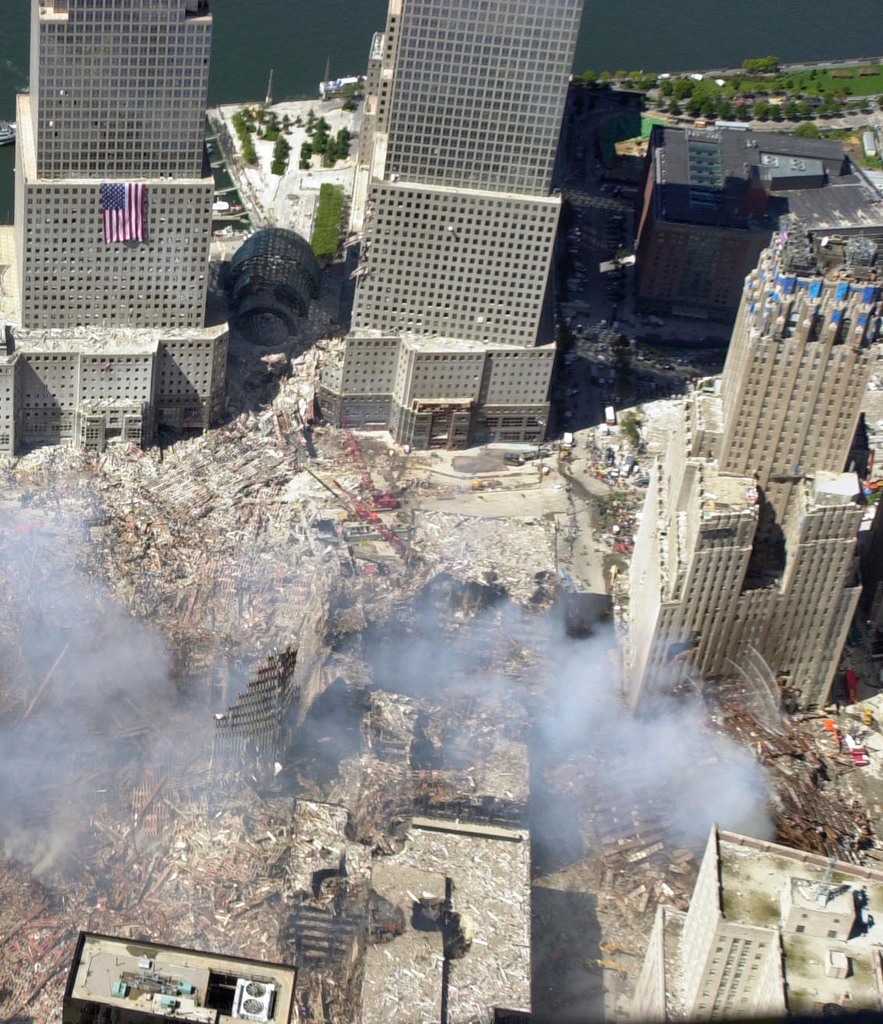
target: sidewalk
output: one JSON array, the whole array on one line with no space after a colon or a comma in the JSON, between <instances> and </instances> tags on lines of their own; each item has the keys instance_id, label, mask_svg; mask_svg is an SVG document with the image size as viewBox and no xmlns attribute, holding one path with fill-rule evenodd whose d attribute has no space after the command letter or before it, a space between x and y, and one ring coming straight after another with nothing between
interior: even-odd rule
<instances>
[{"instance_id":1,"label":"sidewalk","mask_svg":"<svg viewBox=\"0 0 883 1024\"><path fill-rule=\"evenodd\" d=\"M258 107L258 103L226 105L210 109L208 115L218 134L218 140L228 169L256 228L276 226L293 230L307 239L311 237L315 210L321 185L328 183L342 186L348 198L352 195L355 154L361 117L361 105L355 111L343 111L341 99L284 101L266 108L276 114L281 122L286 115L290 118L291 129L285 136L291 147L287 169L282 177L272 172L274 142L252 135L258 159L257 166L246 165L242 157L241 147L232 122L233 116L246 107ZM350 156L331 168L322 168L320 156L313 156L309 170L299 169L301 146L308 138L304 127L294 124L299 117L304 125L311 110L317 118L324 118L329 125L329 134L333 136L343 127L351 133Z\"/></svg>"}]
</instances>

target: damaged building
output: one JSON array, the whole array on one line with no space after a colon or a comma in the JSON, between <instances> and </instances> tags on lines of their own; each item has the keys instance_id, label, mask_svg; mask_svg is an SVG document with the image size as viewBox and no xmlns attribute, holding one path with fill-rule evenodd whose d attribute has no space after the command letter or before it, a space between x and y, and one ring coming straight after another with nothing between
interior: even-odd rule
<instances>
[{"instance_id":1,"label":"damaged building","mask_svg":"<svg viewBox=\"0 0 883 1024\"><path fill-rule=\"evenodd\" d=\"M855 542L864 512L859 470L853 449L863 395L879 358L880 312L877 245L867 238L818 235L792 220L773 240L748 278L722 378L702 381L688 400L680 426L651 478L631 566L631 601L627 650L629 699L634 706L655 689L675 686L695 673L704 677L744 673L758 654L775 674L787 676L805 705L821 703L827 698L860 591Z\"/></svg>"},{"instance_id":2,"label":"damaged building","mask_svg":"<svg viewBox=\"0 0 883 1024\"><path fill-rule=\"evenodd\" d=\"M446 9L428 0L391 0L385 32L372 42L354 189L352 225L359 245L352 329L341 365L326 372L318 397L332 422L390 431L397 441L417 447L463 447L479 438L534 442L544 437L555 348L548 280L562 199L550 190L564 105L583 4L581 0L534 1L517 9L497 1ZM493 53L491 74L482 53Z\"/></svg>"},{"instance_id":3,"label":"damaged building","mask_svg":"<svg viewBox=\"0 0 883 1024\"><path fill-rule=\"evenodd\" d=\"M227 326L205 326L214 184L204 140L212 19L206 0L166 0L148 10L134 0L111 9L75 0L33 0L29 93L18 95L14 242L4 238L14 289L0 292L0 450L12 455L25 447L63 442L99 449L113 439L147 444L160 427L205 430L218 416L223 398L227 355Z\"/></svg>"},{"instance_id":4,"label":"damaged building","mask_svg":"<svg viewBox=\"0 0 883 1024\"><path fill-rule=\"evenodd\" d=\"M883 899L883 873L720 830L713 826L687 912L664 906L658 909L632 1006L633 1018L649 1022L744 1018L759 1019L838 1014L861 1010L879 1012L883 1006L883 970L874 916Z\"/></svg>"}]
</instances>

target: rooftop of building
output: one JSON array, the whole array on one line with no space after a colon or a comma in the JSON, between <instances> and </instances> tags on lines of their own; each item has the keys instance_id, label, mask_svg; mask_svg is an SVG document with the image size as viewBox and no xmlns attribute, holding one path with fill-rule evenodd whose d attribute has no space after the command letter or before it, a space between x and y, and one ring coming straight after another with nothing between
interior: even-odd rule
<instances>
[{"instance_id":1,"label":"rooftop of building","mask_svg":"<svg viewBox=\"0 0 883 1024\"><path fill-rule=\"evenodd\" d=\"M161 342L178 341L209 341L226 332L227 324L196 328L108 328L84 327L65 329L29 329L10 325L7 342L8 355L18 352L78 353L134 355L154 353Z\"/></svg>"},{"instance_id":2,"label":"rooftop of building","mask_svg":"<svg viewBox=\"0 0 883 1024\"><path fill-rule=\"evenodd\" d=\"M815 473L810 483L809 504L816 506L829 506L855 503L860 491L858 477L854 472L837 473L820 471Z\"/></svg>"},{"instance_id":3,"label":"rooftop of building","mask_svg":"<svg viewBox=\"0 0 883 1024\"><path fill-rule=\"evenodd\" d=\"M382 59L383 53L383 49L385 38L385 33L376 31L373 35L368 59L374 61Z\"/></svg>"},{"instance_id":4,"label":"rooftop of building","mask_svg":"<svg viewBox=\"0 0 883 1024\"><path fill-rule=\"evenodd\" d=\"M790 1012L812 1014L828 1004L856 1008L881 1008L878 984L882 924L863 928L855 899L864 900L867 893L866 909L872 921L883 912L883 873L844 862L830 862L824 857L727 832L718 833L719 875L723 917L730 922L779 929L783 920L783 895L797 896L797 908L834 915L852 914L856 921L847 940L817 937L806 933L780 932ZM827 950L844 953L850 958L850 975L846 978L829 977L824 969ZM824 885L825 896L819 896Z\"/></svg>"},{"instance_id":5,"label":"rooftop of building","mask_svg":"<svg viewBox=\"0 0 883 1024\"><path fill-rule=\"evenodd\" d=\"M69 20L70 0L41 0L39 7L39 16L42 21L65 21ZM189 19L197 17L209 18L211 14L208 0L184 0L183 4L185 17Z\"/></svg>"},{"instance_id":6,"label":"rooftop of building","mask_svg":"<svg viewBox=\"0 0 883 1024\"><path fill-rule=\"evenodd\" d=\"M780 296L807 288L806 279L821 276L846 288L836 296L838 301L853 293L860 294L863 304L873 304L879 299L880 291L876 276L880 258L880 240L864 234L853 234L810 227L804 219L789 215L780 222L776 243L765 250L761 263L777 271L775 285ZM816 297L810 287L811 297Z\"/></svg>"},{"instance_id":7,"label":"rooftop of building","mask_svg":"<svg viewBox=\"0 0 883 1024\"><path fill-rule=\"evenodd\" d=\"M769 230L785 214L797 214L809 228L883 232L883 203L870 181L850 162L840 142L769 132L726 128L696 129L656 126L651 141L656 181L661 188L661 213L664 220L714 226ZM751 191L770 194L769 201L752 198Z\"/></svg>"},{"instance_id":8,"label":"rooftop of building","mask_svg":"<svg viewBox=\"0 0 883 1024\"><path fill-rule=\"evenodd\" d=\"M399 189L405 192L414 192L436 194L440 197L447 199L459 196L466 197L477 197L484 201L491 199L498 199L507 203L534 204L539 206L560 205L562 200L560 194L554 193L550 195L467 188L433 184L419 181L411 181L395 176L375 181L373 185L387 189Z\"/></svg>"},{"instance_id":9,"label":"rooftop of building","mask_svg":"<svg viewBox=\"0 0 883 1024\"><path fill-rule=\"evenodd\" d=\"M405 930L383 946L374 947L366 959L361 1019L370 1024L396 1018L395 1008L410 1008L415 1019L435 1020L444 996L451 1021L489 1020L495 1007L528 1011L531 1004L530 969L531 947L530 916L530 841L526 831L421 818L415 818L402 852L379 863L372 872L372 888L405 913ZM449 959L445 983L443 935L428 925L414 927L414 914L420 901L431 905L446 897L446 879L451 878L455 935L447 934L446 943L459 938L467 945L462 956Z\"/></svg>"},{"instance_id":10,"label":"rooftop of building","mask_svg":"<svg viewBox=\"0 0 883 1024\"><path fill-rule=\"evenodd\" d=\"M416 351L446 355L457 353L517 352L534 351L555 354L555 345L538 345L529 347L514 345L507 345L468 339L404 332L400 334L369 328L361 328L350 336L350 344L358 344L359 340L402 342L406 348Z\"/></svg>"},{"instance_id":11,"label":"rooftop of building","mask_svg":"<svg viewBox=\"0 0 883 1024\"><path fill-rule=\"evenodd\" d=\"M152 1014L164 1020L218 1024L246 1020L288 1024L293 1018L296 971L293 967L90 933L81 932L64 999L84 1000L133 1013Z\"/></svg>"},{"instance_id":12,"label":"rooftop of building","mask_svg":"<svg viewBox=\"0 0 883 1024\"><path fill-rule=\"evenodd\" d=\"M703 520L708 520L720 515L746 512L756 516L757 504L757 495L756 482L752 477L731 475L721 473L716 462L710 461L702 461L702 489L701 496Z\"/></svg>"},{"instance_id":13,"label":"rooftop of building","mask_svg":"<svg viewBox=\"0 0 883 1024\"><path fill-rule=\"evenodd\" d=\"M691 396L695 410L697 426L708 432L717 433L722 430L722 404L720 396L720 387L721 377L707 377L697 381Z\"/></svg>"}]
</instances>

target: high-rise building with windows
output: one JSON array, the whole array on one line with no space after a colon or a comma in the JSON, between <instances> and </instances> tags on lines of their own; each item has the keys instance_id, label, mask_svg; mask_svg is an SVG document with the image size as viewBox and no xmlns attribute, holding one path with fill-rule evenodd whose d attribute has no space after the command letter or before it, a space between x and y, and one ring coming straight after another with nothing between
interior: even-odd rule
<instances>
[{"instance_id":1,"label":"high-rise building with windows","mask_svg":"<svg viewBox=\"0 0 883 1024\"><path fill-rule=\"evenodd\" d=\"M883 895L883 874L877 870L724 831L714 826L711 831L687 912L659 905L632 1003L631 1018L649 1023L682 1021L810 1019L818 1015L844 1015L854 1010L877 1013L881 1010L879 925L874 924Z\"/></svg>"},{"instance_id":2,"label":"high-rise building with windows","mask_svg":"<svg viewBox=\"0 0 883 1024\"><path fill-rule=\"evenodd\" d=\"M856 540L863 515L861 454L854 445L865 388L880 359L880 294L877 244L865 238L814 234L792 221L773 241L747 279L722 378L705 380L688 400L682 421L651 478L631 566L627 685L633 705L695 672L704 677L730 675L767 686L772 674L786 676L807 705L827 699L859 594Z\"/></svg>"},{"instance_id":3,"label":"high-rise building with windows","mask_svg":"<svg viewBox=\"0 0 883 1024\"><path fill-rule=\"evenodd\" d=\"M157 425L206 427L219 409L226 367L226 329L204 327L214 185L203 141L212 22L207 0L32 0L30 91L18 97L15 222L15 297L6 296L3 311L8 324L5 362L0 371L11 383L11 393L0 392L0 449L9 451L26 444L64 440L99 446L115 435L140 442L151 438Z\"/></svg>"},{"instance_id":4,"label":"high-rise building with windows","mask_svg":"<svg viewBox=\"0 0 883 1024\"><path fill-rule=\"evenodd\" d=\"M390 429L399 441L420 445L463 445L476 436L532 441L542 436L548 412L548 387L554 356L553 328L546 297L561 198L550 193L560 126L583 4L581 0L391 0L385 33L374 37L369 63L367 94L354 191L353 228L361 238L352 331L343 364L327 375L321 394L329 416L354 424Z\"/></svg>"}]
</instances>

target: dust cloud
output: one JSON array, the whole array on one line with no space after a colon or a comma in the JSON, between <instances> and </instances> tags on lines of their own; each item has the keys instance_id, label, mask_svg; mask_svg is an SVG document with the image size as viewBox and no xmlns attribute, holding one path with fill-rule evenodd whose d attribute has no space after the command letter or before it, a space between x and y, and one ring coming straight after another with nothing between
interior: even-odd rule
<instances>
[{"instance_id":1,"label":"dust cloud","mask_svg":"<svg viewBox=\"0 0 883 1024\"><path fill-rule=\"evenodd\" d=\"M205 736L203 715L190 708L184 696L175 690L169 647L158 631L130 616L81 562L87 540L84 527L60 514L36 516L10 505L0 512L0 599L5 615L0 630L0 772L0 850L6 858L31 865L38 876L72 867L85 848L97 808L107 802L131 802L131 789L151 767L169 764L188 756Z\"/></svg>"},{"instance_id":2,"label":"dust cloud","mask_svg":"<svg viewBox=\"0 0 883 1024\"><path fill-rule=\"evenodd\" d=\"M773 828L768 809L770 789L766 774L750 753L712 727L704 702L698 696L659 701L639 716L629 714L620 698L621 680L617 638L612 623L599 619L585 639L568 638L560 608L544 613L525 611L494 590L483 592L484 606L476 610L475 589L429 587L416 607L396 623L366 636L365 655L378 686L443 704L445 695L524 705L532 725L528 733L535 847L576 858L589 852L594 838L586 813L588 801L625 809L658 809L668 844L702 849L712 823L760 838L773 838Z\"/></svg>"},{"instance_id":3,"label":"dust cloud","mask_svg":"<svg viewBox=\"0 0 883 1024\"><path fill-rule=\"evenodd\" d=\"M593 840L586 820L586 803L600 800L619 806L660 806L670 843L701 847L712 823L757 836L770 836L767 779L752 757L709 727L706 711L699 697L661 705L639 718L628 715L619 698L620 680L613 626L600 620L586 639L568 639L561 611L529 612L511 602L503 589L436 578L415 601L383 625L368 628L359 644L376 686L444 705L446 700L470 699L520 707L527 729L536 846L577 857ZM0 631L0 765L0 849L6 857L32 864L37 873L63 870L86 844L101 806L124 807L148 771L180 767L208 748L212 720L204 701L194 702L176 688L170 648L158 630L131 617L81 559L88 542L84 528L59 514L41 520L9 506L0 512L0 598L6 613ZM349 748L359 725L347 721L340 741Z\"/></svg>"}]
</instances>

